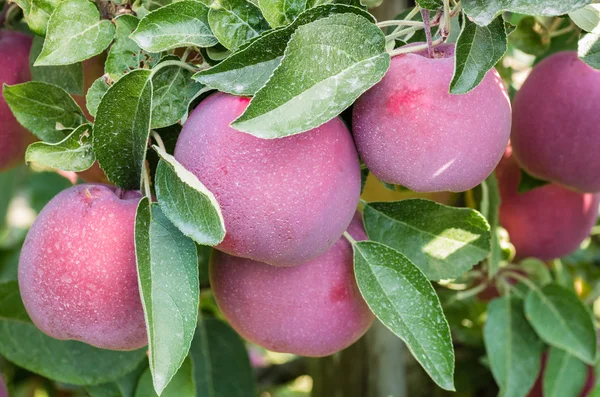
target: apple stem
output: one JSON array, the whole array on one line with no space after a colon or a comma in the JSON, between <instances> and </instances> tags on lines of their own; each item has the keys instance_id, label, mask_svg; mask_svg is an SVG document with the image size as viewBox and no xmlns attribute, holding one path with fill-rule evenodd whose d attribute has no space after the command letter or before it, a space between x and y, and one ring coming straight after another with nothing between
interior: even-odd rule
<instances>
[{"instance_id":1,"label":"apple stem","mask_svg":"<svg viewBox=\"0 0 600 397\"><path fill-rule=\"evenodd\" d=\"M159 134L154 130L152 130L151 133L152 138L153 138L159 147L161 149L166 152L165 146L163 141Z\"/></svg>"},{"instance_id":2,"label":"apple stem","mask_svg":"<svg viewBox=\"0 0 600 397\"><path fill-rule=\"evenodd\" d=\"M433 58L433 46L431 34L430 15L430 14L429 10L425 9L421 9L421 13L423 21L426 38L427 44L428 56L429 58Z\"/></svg>"},{"instance_id":3,"label":"apple stem","mask_svg":"<svg viewBox=\"0 0 600 397\"><path fill-rule=\"evenodd\" d=\"M145 193L146 196L152 201L151 189L150 184L150 176L147 161L144 161L142 172L143 176L143 182Z\"/></svg>"},{"instance_id":4,"label":"apple stem","mask_svg":"<svg viewBox=\"0 0 600 397\"><path fill-rule=\"evenodd\" d=\"M343 235L352 245L356 244L356 242L348 232L347 231L343 233Z\"/></svg>"}]
</instances>

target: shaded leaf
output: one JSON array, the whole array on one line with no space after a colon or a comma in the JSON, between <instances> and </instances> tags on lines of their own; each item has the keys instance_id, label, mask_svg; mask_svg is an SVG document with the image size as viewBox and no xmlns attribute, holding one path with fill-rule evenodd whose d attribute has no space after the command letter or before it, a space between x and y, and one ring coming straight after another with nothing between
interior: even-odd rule
<instances>
[{"instance_id":1,"label":"shaded leaf","mask_svg":"<svg viewBox=\"0 0 600 397\"><path fill-rule=\"evenodd\" d=\"M541 357L543 349L543 344L526 320L523 310L523 302L515 297L506 296L491 301L488 305L487 320L484 327L484 341L492 373L500 389L499 397L524 397L534 384L541 367Z\"/></svg>"},{"instance_id":2,"label":"shaded leaf","mask_svg":"<svg viewBox=\"0 0 600 397\"><path fill-rule=\"evenodd\" d=\"M543 388L545 397L579 396L586 382L587 376L587 365L582 361L566 352L555 347L551 347L549 352L543 377Z\"/></svg>"},{"instance_id":3,"label":"shaded leaf","mask_svg":"<svg viewBox=\"0 0 600 397\"><path fill-rule=\"evenodd\" d=\"M65 66L32 66L35 60L41 52L43 44L43 38L38 36L34 36L30 54L30 60L31 80L44 82L58 86L71 94L79 95L83 95L84 85L83 67L81 63L77 63Z\"/></svg>"},{"instance_id":4,"label":"shaded leaf","mask_svg":"<svg viewBox=\"0 0 600 397\"><path fill-rule=\"evenodd\" d=\"M102 98L109 88L109 86L106 82L104 75L96 80L88 90L86 94L86 107L89 113L94 117L96 116L97 110Z\"/></svg>"},{"instance_id":5,"label":"shaded leaf","mask_svg":"<svg viewBox=\"0 0 600 397\"><path fill-rule=\"evenodd\" d=\"M578 55L580 59L590 66L596 69L600 70L600 35L592 33L588 33L581 36L578 42Z\"/></svg>"},{"instance_id":6,"label":"shaded leaf","mask_svg":"<svg viewBox=\"0 0 600 397\"><path fill-rule=\"evenodd\" d=\"M111 86L104 95L98 107L94 128L93 148L100 166L105 172L109 180L122 188L135 190L140 188L142 175L142 167L146 153L150 128L152 94L151 71L139 69L128 73Z\"/></svg>"},{"instance_id":7,"label":"shaded leaf","mask_svg":"<svg viewBox=\"0 0 600 397\"><path fill-rule=\"evenodd\" d=\"M3 90L5 100L20 124L29 130L42 140L48 142L55 143L64 139L70 131L64 130L75 128L86 122L85 116L77 104L69 94L61 88L51 84L40 82L29 82L10 86L4 85Z\"/></svg>"},{"instance_id":8,"label":"shaded leaf","mask_svg":"<svg viewBox=\"0 0 600 397\"><path fill-rule=\"evenodd\" d=\"M145 357L145 349L127 352L113 351L101 349L76 341L63 341L52 338L41 332L34 324L30 322L21 302L17 281L0 284L3 298L11 297L11 301L2 300L2 309L0 316L0 352L6 359L27 370L57 381L77 385L89 385L110 382L132 371ZM11 306L12 310L6 310L7 305Z\"/></svg>"},{"instance_id":9,"label":"shaded leaf","mask_svg":"<svg viewBox=\"0 0 600 397\"><path fill-rule=\"evenodd\" d=\"M540 289L536 288L529 291L525 303L525 312L530 323L537 333L546 343L559 348L577 357L587 363L593 364L596 355L597 345L596 333L592 319L584 304L580 301L575 293L557 284L549 284Z\"/></svg>"},{"instance_id":10,"label":"shaded leaf","mask_svg":"<svg viewBox=\"0 0 600 397\"><path fill-rule=\"evenodd\" d=\"M238 335L227 325L219 320L204 316L200 321L191 347L190 354L194 364L194 374L196 389L196 396L229 397L255 397L254 377L245 345Z\"/></svg>"},{"instance_id":11,"label":"shaded leaf","mask_svg":"<svg viewBox=\"0 0 600 397\"><path fill-rule=\"evenodd\" d=\"M593 33L600 34L600 4L590 4L584 7L573 11L569 13L569 16L574 23L584 31Z\"/></svg>"},{"instance_id":12,"label":"shaded leaf","mask_svg":"<svg viewBox=\"0 0 600 397\"><path fill-rule=\"evenodd\" d=\"M63 0L15 0L15 2L23 11L24 18L31 30L39 36L45 36L48 22L54 10Z\"/></svg>"}]
</instances>

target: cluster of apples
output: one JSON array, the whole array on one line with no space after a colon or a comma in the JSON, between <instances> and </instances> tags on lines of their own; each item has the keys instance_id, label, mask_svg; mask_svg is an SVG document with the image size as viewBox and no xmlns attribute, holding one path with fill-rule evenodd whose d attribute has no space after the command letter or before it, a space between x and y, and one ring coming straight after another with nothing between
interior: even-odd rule
<instances>
[{"instance_id":1,"label":"cluster of apples","mask_svg":"<svg viewBox=\"0 0 600 397\"><path fill-rule=\"evenodd\" d=\"M531 134L531 121L542 117L535 109L523 110L532 98L556 103L549 95L536 92L556 84L554 79L530 90L527 82L515 104L514 118L503 82L495 71L489 72L478 87L466 95L447 94L453 71L453 45L438 46L432 59L422 52L397 56L383 80L364 94L353 107L352 133L338 117L306 133L267 141L235 130L229 124L245 111L250 99L216 92L198 105L184 125L176 146L174 157L212 191L221 207L227 232L224 241L217 246L210 263L211 288L223 314L243 337L268 349L310 356L324 356L345 348L365 333L374 319L354 280L352 246L342 235L345 230L356 240L367 239L357 209L360 193L360 156L377 178L421 192L462 191L478 186L497 166L507 146L513 118L513 143L520 161L528 168L527 149L553 131L562 138L566 121L550 123ZM141 194L101 184L81 184L61 192L40 213L24 243L19 264L19 282L23 301L33 321L43 331L54 338L79 340L102 348L131 351L147 344L144 316L138 290L134 240L134 217ZM598 195L582 194L553 184L521 195L513 194L520 174L508 170L509 155L497 168L503 200L501 218L521 255L554 256L584 239L596 217ZM27 135L12 117L2 97L0 104L0 151L9 153L5 142ZM579 135L589 135L589 107L575 106L576 96L568 116L578 121ZM21 62L7 78L0 70L1 81L12 84L26 80L27 53L24 49ZM579 170L575 181L555 180L565 186L580 187L589 182L592 171ZM530 169L533 174L553 180L563 173L546 174ZM560 196L560 210L548 212ZM590 165L582 155L572 161ZM594 142L578 150L593 151ZM17 54L11 52L11 62L17 62ZM556 116L548 110L543 117ZM21 155L20 148L9 149Z\"/></svg>"}]
</instances>

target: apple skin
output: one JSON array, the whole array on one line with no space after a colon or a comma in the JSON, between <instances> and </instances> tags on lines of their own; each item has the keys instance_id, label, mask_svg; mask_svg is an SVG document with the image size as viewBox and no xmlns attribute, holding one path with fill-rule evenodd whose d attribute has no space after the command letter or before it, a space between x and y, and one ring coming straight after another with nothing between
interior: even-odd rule
<instances>
[{"instance_id":1,"label":"apple skin","mask_svg":"<svg viewBox=\"0 0 600 397\"><path fill-rule=\"evenodd\" d=\"M22 83L30 80L29 54L32 43L32 37L16 31L0 30L0 75L0 85L6 84L11 85ZM0 171L10 168L20 162L24 164L24 154L28 144L34 140L33 136L23 127L17 121L5 100L2 92L0 92Z\"/></svg>"},{"instance_id":2,"label":"apple skin","mask_svg":"<svg viewBox=\"0 0 600 397\"><path fill-rule=\"evenodd\" d=\"M335 118L319 127L303 133L279 139L261 139L234 129L229 125L247 108L250 99L222 93L217 93L202 101L186 122L177 141L174 156L184 167L195 175L215 196L221 207L227 232L224 241L215 248L230 254L280 266L291 266L306 262L323 253L336 242L349 225L358 204L360 193L360 165L351 134L341 119Z\"/></svg>"},{"instance_id":3,"label":"apple skin","mask_svg":"<svg viewBox=\"0 0 600 397\"><path fill-rule=\"evenodd\" d=\"M292 267L278 267L214 251L210 264L210 279L214 296L224 316L242 337L269 350L313 357L327 356L347 347L360 338L372 324L374 316L363 299L354 276L352 247L345 237L341 237L327 252L309 262ZM357 214L347 230L355 240L367 240L359 214Z\"/></svg>"},{"instance_id":4,"label":"apple skin","mask_svg":"<svg viewBox=\"0 0 600 397\"><path fill-rule=\"evenodd\" d=\"M23 245L19 262L18 277L22 299L29 315L38 328L51 337L63 340L78 340L97 347L114 350L134 350L147 345L145 320L139 293L134 242L134 228L136 209L141 197L140 192L127 192L105 185L83 184L68 188L53 198L40 213L30 230Z\"/></svg>"},{"instance_id":5,"label":"apple skin","mask_svg":"<svg viewBox=\"0 0 600 397\"><path fill-rule=\"evenodd\" d=\"M412 53L393 57L389 70L381 81L361 96L354 104L352 122L354 136L359 154L372 173L382 181L403 186L415 192L466 191L480 184L495 169L509 140L511 121L511 108L507 93L501 78L495 70L488 72L480 85L467 94L453 95L448 92L454 69L454 45L441 45L436 47L436 57L430 59L422 53Z\"/></svg>"},{"instance_id":6,"label":"apple skin","mask_svg":"<svg viewBox=\"0 0 600 397\"><path fill-rule=\"evenodd\" d=\"M600 102L600 71L594 69L579 59L576 52L567 51L553 54L536 65L516 95L513 102L513 124L511 136L511 144L521 166L530 174L540 179L550 181L583 192L600 192L600 163L597 156L600 151L600 112L597 107Z\"/></svg>"},{"instance_id":7,"label":"apple skin","mask_svg":"<svg viewBox=\"0 0 600 397\"><path fill-rule=\"evenodd\" d=\"M501 198L499 213L500 224L507 230L511 241L515 248L517 260L527 257L533 257L543 260L548 260L564 256L576 250L584 239L588 236L598 216L599 194L579 193L555 184L545 185L521 194L517 193L520 179L520 169L509 146L496 171Z\"/></svg>"}]
</instances>

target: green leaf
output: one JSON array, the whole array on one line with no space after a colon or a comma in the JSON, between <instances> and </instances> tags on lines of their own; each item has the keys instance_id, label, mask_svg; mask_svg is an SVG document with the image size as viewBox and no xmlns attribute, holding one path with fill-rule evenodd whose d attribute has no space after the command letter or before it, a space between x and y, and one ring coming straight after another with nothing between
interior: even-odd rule
<instances>
[{"instance_id":1,"label":"green leaf","mask_svg":"<svg viewBox=\"0 0 600 397\"><path fill-rule=\"evenodd\" d=\"M15 0L15 2L23 11L24 18L30 29L36 34L40 36L45 36L48 22L54 10L63 0Z\"/></svg>"},{"instance_id":2,"label":"green leaf","mask_svg":"<svg viewBox=\"0 0 600 397\"><path fill-rule=\"evenodd\" d=\"M200 47L209 47L217 44L217 40L212 33L208 24L208 7L199 1L189 0L184 0L163 7L146 15L139 23L136 29L130 37L143 49L149 52L159 52L181 47L195 46Z\"/></svg>"},{"instance_id":3,"label":"green leaf","mask_svg":"<svg viewBox=\"0 0 600 397\"><path fill-rule=\"evenodd\" d=\"M142 166L145 159L150 129L150 125L152 101L152 93L151 70L135 70L125 75L109 88L99 104L94 129L93 148L99 163L110 181L125 189L139 189L142 177Z\"/></svg>"},{"instance_id":4,"label":"green leaf","mask_svg":"<svg viewBox=\"0 0 600 397\"><path fill-rule=\"evenodd\" d=\"M157 198L165 215L187 236L191 238L198 244L214 246L220 243L225 235L225 229L223 217L218 203L213 194L199 181L197 177L187 170L172 156L155 146L154 148L161 158L158 164L155 180Z\"/></svg>"},{"instance_id":5,"label":"green leaf","mask_svg":"<svg viewBox=\"0 0 600 397\"><path fill-rule=\"evenodd\" d=\"M430 10L437 10L443 7L443 1L441 0L416 0L416 3L422 8L424 8Z\"/></svg>"},{"instance_id":6,"label":"green leaf","mask_svg":"<svg viewBox=\"0 0 600 397\"><path fill-rule=\"evenodd\" d=\"M534 258L526 258L519 263L520 268L522 268L527 274L528 278L536 284L540 286L544 286L552 282L552 277L546 263L538 259Z\"/></svg>"},{"instance_id":7,"label":"green leaf","mask_svg":"<svg viewBox=\"0 0 600 397\"><path fill-rule=\"evenodd\" d=\"M492 300L488 306L487 319L484 328L484 341L492 373L500 389L499 397L524 397L534 384L541 367L541 356L544 346L534 331L528 323L523 312L523 302L515 297L506 296Z\"/></svg>"},{"instance_id":8,"label":"green leaf","mask_svg":"<svg viewBox=\"0 0 600 397\"><path fill-rule=\"evenodd\" d=\"M102 76L93 82L92 86L88 90L86 96L86 106L89 113L94 117L96 116L97 110L102 98L109 88L109 86L106 82L104 76Z\"/></svg>"},{"instance_id":9,"label":"green leaf","mask_svg":"<svg viewBox=\"0 0 600 397\"><path fill-rule=\"evenodd\" d=\"M152 204L146 196L140 202L137 209L135 225L135 244L139 284L148 332L149 362L155 390L160 395L176 373L188 354L196 326L199 300L198 259L194 242L183 234L166 218L158 204Z\"/></svg>"},{"instance_id":10,"label":"green leaf","mask_svg":"<svg viewBox=\"0 0 600 397\"><path fill-rule=\"evenodd\" d=\"M484 217L474 209L450 207L432 201L421 199L410 199L401 201L370 203L366 204L363 211L364 225L370 240L379 242L395 249L404 255L420 268L430 280L452 279L460 276L486 257L490 251L490 227Z\"/></svg>"},{"instance_id":11,"label":"green leaf","mask_svg":"<svg viewBox=\"0 0 600 397\"><path fill-rule=\"evenodd\" d=\"M447 390L454 390L454 354L449 327L438 298L433 287L419 268L398 251L379 243L370 241L353 242L354 260L354 268L359 289L369 307L379 320L404 341L415 358L438 385Z\"/></svg>"},{"instance_id":12,"label":"green leaf","mask_svg":"<svg viewBox=\"0 0 600 397\"><path fill-rule=\"evenodd\" d=\"M35 62L34 66L51 65L67 65L82 61L100 53L110 45L115 33L115 26L109 21L100 19L99 11L94 4L86 0L69 0L60 3L52 14L48 23L47 32L42 51Z\"/></svg>"},{"instance_id":13,"label":"green leaf","mask_svg":"<svg viewBox=\"0 0 600 397\"><path fill-rule=\"evenodd\" d=\"M303 132L319 126L335 117L354 102L362 93L382 79L390 64L390 56L385 50L385 38L381 30L369 20L355 14L346 13L334 15L300 26L292 36L280 65L275 71L265 86L258 91L243 114L232 123L232 127L260 138L278 138Z\"/></svg>"},{"instance_id":14,"label":"green leaf","mask_svg":"<svg viewBox=\"0 0 600 397\"><path fill-rule=\"evenodd\" d=\"M202 84L195 82L191 79L192 72L177 65L161 67L152 77L153 90L152 105L152 115L151 128L163 128L177 123L187 112L189 103L203 87Z\"/></svg>"},{"instance_id":15,"label":"green leaf","mask_svg":"<svg viewBox=\"0 0 600 397\"><path fill-rule=\"evenodd\" d=\"M113 80L118 80L123 74L141 67L152 66L158 61L159 55L144 51L138 46L136 42L129 37L138 25L139 20L135 16L129 15L119 15L114 21L116 28L116 33L115 40L108 53L105 68L106 71Z\"/></svg>"},{"instance_id":16,"label":"green leaf","mask_svg":"<svg viewBox=\"0 0 600 397\"><path fill-rule=\"evenodd\" d=\"M86 122L85 116L77 104L69 94L61 88L51 84L40 82L29 82L11 86L3 85L3 91L5 99L19 123L29 130L42 140L48 142L55 143L63 140L70 131L64 130L75 128Z\"/></svg>"},{"instance_id":17,"label":"green leaf","mask_svg":"<svg viewBox=\"0 0 600 397\"><path fill-rule=\"evenodd\" d=\"M27 149L25 156L25 162L33 162L53 168L66 171L73 171L77 172L84 171L91 167L95 161L95 156L92 147L92 127L88 124L83 124L77 128L68 136L58 143L34 142Z\"/></svg>"},{"instance_id":18,"label":"green leaf","mask_svg":"<svg viewBox=\"0 0 600 397\"><path fill-rule=\"evenodd\" d=\"M227 397L255 397L255 391L254 376L250 364L247 351L243 342L240 338L228 325L214 318L205 317L200 320L191 348L190 355L193 361L196 390L196 396Z\"/></svg>"},{"instance_id":19,"label":"green leaf","mask_svg":"<svg viewBox=\"0 0 600 397\"><path fill-rule=\"evenodd\" d=\"M578 57L587 64L592 67L596 69L600 70L600 35L592 33L589 33L581 36L578 42Z\"/></svg>"},{"instance_id":20,"label":"green leaf","mask_svg":"<svg viewBox=\"0 0 600 397\"><path fill-rule=\"evenodd\" d=\"M549 353L543 378L544 397L579 396L586 382L587 376L587 365L582 361L566 352L555 347L551 347Z\"/></svg>"},{"instance_id":21,"label":"green leaf","mask_svg":"<svg viewBox=\"0 0 600 397\"><path fill-rule=\"evenodd\" d=\"M595 33L596 34L600 34L600 4L591 4L581 8L573 11L569 13L569 16L578 27L587 32Z\"/></svg>"},{"instance_id":22,"label":"green leaf","mask_svg":"<svg viewBox=\"0 0 600 397\"><path fill-rule=\"evenodd\" d=\"M154 397L159 395L162 397L196 397L194 386L193 369L191 361L188 357L183 363L169 384L164 390L157 391L153 388L151 372L148 368L140 378L136 390L135 397Z\"/></svg>"},{"instance_id":23,"label":"green leaf","mask_svg":"<svg viewBox=\"0 0 600 397\"><path fill-rule=\"evenodd\" d=\"M531 175L521 168L520 171L520 177L518 187L518 193L521 194L525 193L539 187L541 187L549 184L550 182L535 178Z\"/></svg>"},{"instance_id":24,"label":"green leaf","mask_svg":"<svg viewBox=\"0 0 600 397\"><path fill-rule=\"evenodd\" d=\"M208 21L213 32L216 37L221 44L228 49L234 51L242 45L253 38L258 36L263 32L269 30L269 25L262 15L260 9L252 3L246 0L216 0L211 4L208 16Z\"/></svg>"},{"instance_id":25,"label":"green leaf","mask_svg":"<svg viewBox=\"0 0 600 397\"><path fill-rule=\"evenodd\" d=\"M334 2L333 0L258 0L258 3L263 15L271 27L275 28L290 25L301 13L318 5Z\"/></svg>"},{"instance_id":26,"label":"green leaf","mask_svg":"<svg viewBox=\"0 0 600 397\"><path fill-rule=\"evenodd\" d=\"M525 311L529 321L538 334L546 343L564 350L589 364L593 364L596 355L597 341L594 325L590 314L574 292L555 284L549 284L540 289L536 288L529 291L525 303Z\"/></svg>"},{"instance_id":27,"label":"green leaf","mask_svg":"<svg viewBox=\"0 0 600 397\"><path fill-rule=\"evenodd\" d=\"M133 370L145 357L145 349L127 352L120 352L101 349L76 341L63 341L52 338L41 332L34 324L30 322L20 299L17 281L0 284L1 298L0 319L0 354L17 365L30 371L60 382L76 385L89 385L110 382Z\"/></svg>"},{"instance_id":28,"label":"green leaf","mask_svg":"<svg viewBox=\"0 0 600 397\"><path fill-rule=\"evenodd\" d=\"M288 27L271 31L264 34L239 50L212 68L196 73L193 78L210 87L236 95L252 96L266 84L275 69L280 63L290 38L298 27L325 17L338 13L354 13L368 18L372 18L368 13L359 8L345 5L329 4L310 9L303 13Z\"/></svg>"},{"instance_id":29,"label":"green leaf","mask_svg":"<svg viewBox=\"0 0 600 397\"><path fill-rule=\"evenodd\" d=\"M147 362L143 361L136 369L113 382L86 387L86 391L90 394L90 397L134 397L135 390L138 384L138 382L142 374L148 367ZM151 377L150 380L150 386L151 384Z\"/></svg>"},{"instance_id":30,"label":"green leaf","mask_svg":"<svg viewBox=\"0 0 600 397\"><path fill-rule=\"evenodd\" d=\"M552 16L561 15L580 8L592 2L592 0L546 0L542 1L536 0L464 0L462 3L463 8L469 17L471 17L475 23L482 26L486 26L497 16L504 11L509 11L529 15Z\"/></svg>"},{"instance_id":31,"label":"green leaf","mask_svg":"<svg viewBox=\"0 0 600 397\"><path fill-rule=\"evenodd\" d=\"M548 31L535 17L525 17L519 21L516 30L514 30L510 36L510 42L518 49L526 53L538 56L545 54L548 50L551 43L551 39Z\"/></svg>"},{"instance_id":32,"label":"green leaf","mask_svg":"<svg viewBox=\"0 0 600 397\"><path fill-rule=\"evenodd\" d=\"M450 84L450 93L455 94L463 94L468 92L475 88L483 80L486 75L504 55L507 49L507 37L503 17L498 17L487 26L481 27L464 17L461 32L456 43L454 75Z\"/></svg>"},{"instance_id":33,"label":"green leaf","mask_svg":"<svg viewBox=\"0 0 600 397\"><path fill-rule=\"evenodd\" d=\"M66 66L32 66L35 60L41 52L43 44L43 38L38 36L34 36L30 54L30 58L31 80L44 82L58 86L71 94L79 95L83 95L84 91L84 82L83 67L81 63L77 63Z\"/></svg>"},{"instance_id":34,"label":"green leaf","mask_svg":"<svg viewBox=\"0 0 600 397\"><path fill-rule=\"evenodd\" d=\"M482 214L487 220L490 226L490 254L488 260L488 274L493 277L497 272L499 270L501 258L501 249L498 236L499 218L499 208L501 201L498 185L498 182L495 173L493 173L481 183L482 195L480 206L480 210Z\"/></svg>"}]
</instances>

